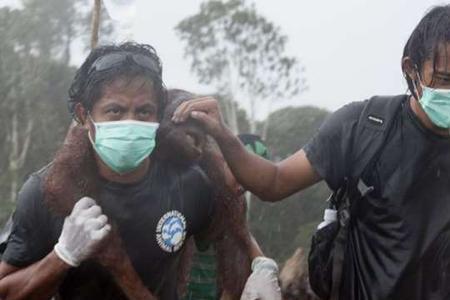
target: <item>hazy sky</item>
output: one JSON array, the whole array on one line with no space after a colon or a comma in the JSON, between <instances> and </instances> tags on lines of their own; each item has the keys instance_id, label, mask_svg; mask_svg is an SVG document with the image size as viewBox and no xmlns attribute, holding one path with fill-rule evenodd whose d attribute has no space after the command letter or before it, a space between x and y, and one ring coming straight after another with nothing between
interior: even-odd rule
<instances>
[{"instance_id":1,"label":"hazy sky","mask_svg":"<svg viewBox=\"0 0 450 300\"><path fill-rule=\"evenodd\" d=\"M427 10L433 5L445 3L441 1L431 0L324 0L320 1L284 0L255 0L258 11L279 26L288 37L288 53L299 58L306 68L306 75L309 87L308 91L298 96L291 104L298 105L312 104L333 110L348 102L360 100L375 94L390 94L403 93L406 89L400 69L400 61L404 44L414 27ZM133 29L134 37L137 41L152 44L157 50L163 61L165 83L170 87L184 88L196 92L209 92L210 88L199 85L195 77L190 73L188 61L183 58L183 45L175 34L174 28L180 20L198 11L201 0L137 0L137 14ZM80 55L77 64L84 58ZM13 0L0 0L8 2Z\"/></svg>"},{"instance_id":2,"label":"hazy sky","mask_svg":"<svg viewBox=\"0 0 450 300\"><path fill-rule=\"evenodd\" d=\"M445 3L437 0L348 0L338 1L334 0L318 1L286 0L256 0L256 7L265 16L279 26L288 37L288 53L297 56L305 66L309 90L292 102L297 105L312 104L334 110L347 102L360 100L375 94L390 94L403 93L406 89L400 69L400 61L404 44L415 26L427 10L433 5ZM190 73L188 61L183 58L183 45L175 34L173 28L180 20L198 11L201 0L168 0L160 1L138 0L138 13L133 32L136 40L153 44L162 58L165 69L165 80L168 86L184 88L197 91L209 90L198 85L195 77Z\"/></svg>"}]
</instances>

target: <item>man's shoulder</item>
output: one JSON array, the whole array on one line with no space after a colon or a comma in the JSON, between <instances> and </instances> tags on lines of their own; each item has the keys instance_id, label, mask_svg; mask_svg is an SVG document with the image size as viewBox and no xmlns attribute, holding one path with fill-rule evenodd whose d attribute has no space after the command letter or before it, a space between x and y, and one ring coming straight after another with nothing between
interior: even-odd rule
<instances>
[{"instance_id":1,"label":"man's shoulder","mask_svg":"<svg viewBox=\"0 0 450 300\"><path fill-rule=\"evenodd\" d=\"M361 113L369 100L370 99L365 99L363 100L350 102L342 106L333 113L335 115L346 115L344 116L349 117L358 118Z\"/></svg>"},{"instance_id":2,"label":"man's shoulder","mask_svg":"<svg viewBox=\"0 0 450 300\"><path fill-rule=\"evenodd\" d=\"M344 125L349 124L356 125L363 113L366 108L369 110L379 111L385 107L388 109L396 105L390 105L398 100L403 101L408 96L404 95L381 96L377 95L361 101L351 102L341 107L330 115L325 121L322 129L336 130Z\"/></svg>"},{"instance_id":3,"label":"man's shoulder","mask_svg":"<svg viewBox=\"0 0 450 300\"><path fill-rule=\"evenodd\" d=\"M33 210L36 214L36 210L41 212L45 211L44 198L44 188L45 178L48 172L50 165L48 165L28 175L18 194L17 204L15 210L16 214L22 214L29 215Z\"/></svg>"},{"instance_id":4,"label":"man's shoulder","mask_svg":"<svg viewBox=\"0 0 450 300\"><path fill-rule=\"evenodd\" d=\"M12 227L8 237L7 245L4 253L2 259L10 264L18 267L22 267L30 264L45 256L50 250L53 244L54 240L53 232L49 222L53 220L49 212L44 203L44 193L43 191L44 181L49 166L47 166L29 175L19 192L16 207L12 219Z\"/></svg>"},{"instance_id":5,"label":"man's shoulder","mask_svg":"<svg viewBox=\"0 0 450 300\"><path fill-rule=\"evenodd\" d=\"M28 184L34 185L39 184L43 184L44 180L47 175L52 163L50 163L46 165L38 170L28 174L28 175L25 176L25 179L24 186Z\"/></svg>"},{"instance_id":6,"label":"man's shoulder","mask_svg":"<svg viewBox=\"0 0 450 300\"><path fill-rule=\"evenodd\" d=\"M356 122L359 118L364 108L369 100L366 100L350 102L342 106L333 112L327 117L322 125L322 130L324 129L323 127L330 127L330 129L335 128L339 125Z\"/></svg>"},{"instance_id":7,"label":"man's shoulder","mask_svg":"<svg viewBox=\"0 0 450 300\"><path fill-rule=\"evenodd\" d=\"M43 194L43 186L46 175L47 175L50 164L26 176L25 182L24 183L19 193L19 200L24 194L28 194L31 193L36 196L36 193Z\"/></svg>"},{"instance_id":8,"label":"man's shoulder","mask_svg":"<svg viewBox=\"0 0 450 300\"><path fill-rule=\"evenodd\" d=\"M374 111L375 122L381 120L382 123L391 117L389 109L395 107L400 102L394 101L397 99L404 99L404 96L375 96L362 101L352 102L343 106L333 113L327 118L313 137L303 148L309 161L320 176L327 181L328 184L333 190L341 186L343 178L348 175L350 171L349 166L354 165L354 146L356 143L361 150L368 149L373 134L377 132L377 137L381 128L387 128L378 124L371 126L366 126L368 118L363 118L366 116L370 117ZM361 156L364 160L369 152L363 151ZM364 142L364 147L360 142Z\"/></svg>"}]
</instances>

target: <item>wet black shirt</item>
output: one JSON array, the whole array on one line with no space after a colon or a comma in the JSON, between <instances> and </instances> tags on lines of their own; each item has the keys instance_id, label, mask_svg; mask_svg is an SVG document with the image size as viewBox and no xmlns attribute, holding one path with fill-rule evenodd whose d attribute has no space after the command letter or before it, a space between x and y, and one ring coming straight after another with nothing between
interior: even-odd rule
<instances>
[{"instance_id":1,"label":"wet black shirt","mask_svg":"<svg viewBox=\"0 0 450 300\"><path fill-rule=\"evenodd\" d=\"M391 134L377 162L361 177L365 184L376 188L367 197L354 204L354 208L347 247L341 292L342 299L450 299L450 139L437 135L422 125L412 110L405 96L405 102L395 120ZM337 188L343 183L344 177L350 174L352 140L364 102L357 102L345 106L332 115L304 149L309 160L315 169L333 190Z\"/></svg>"},{"instance_id":2,"label":"wet black shirt","mask_svg":"<svg viewBox=\"0 0 450 300\"><path fill-rule=\"evenodd\" d=\"M176 280L178 257L185 240L192 235L200 235L209 227L214 207L209 184L203 172L197 167L193 167L181 173L162 165L154 164L145 179L131 185L104 181L100 199L96 199L104 211L118 226L123 243L135 269L147 287L152 291L156 292L160 299L178 299L176 291ZM17 267L23 267L41 259L51 252L62 230L63 219L52 214L47 208L43 200L42 184L46 170L32 175L23 186L13 218L13 228L2 260ZM125 299L113 282L108 272L93 261L85 261L77 268L72 268L59 289L62 299Z\"/></svg>"}]
</instances>

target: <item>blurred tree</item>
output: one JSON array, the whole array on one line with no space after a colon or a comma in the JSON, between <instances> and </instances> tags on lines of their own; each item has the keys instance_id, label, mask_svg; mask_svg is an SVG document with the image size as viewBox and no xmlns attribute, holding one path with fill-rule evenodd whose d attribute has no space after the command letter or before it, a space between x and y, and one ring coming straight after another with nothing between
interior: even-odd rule
<instances>
[{"instance_id":1,"label":"blurred tree","mask_svg":"<svg viewBox=\"0 0 450 300\"><path fill-rule=\"evenodd\" d=\"M198 76L200 83L213 85L224 96L225 116L227 122L234 133L238 133L237 108L233 101L237 101L245 107L247 111L250 125L249 131L255 134L257 111L269 110L272 102L281 99L286 100L300 93L306 86L302 68L296 58L287 56L285 52L287 37L281 33L280 29L264 17L258 14L253 4L249 4L244 0L232 0L226 1L210 0L201 4L200 11L194 15L184 19L176 27L176 31L185 43L185 56L191 60L191 69ZM264 137L267 125L262 132Z\"/></svg>"},{"instance_id":2,"label":"blurred tree","mask_svg":"<svg viewBox=\"0 0 450 300\"><path fill-rule=\"evenodd\" d=\"M277 203L268 203L260 201L252 201L252 209L250 213L250 224L253 233L266 254L282 262L286 259L300 246L309 248L311 234L322 217L325 201L329 194L329 190L323 182L301 192L293 195ZM268 130L266 142L274 160L281 160L301 149L309 140L322 123L328 114L327 110L307 106L303 107L288 107L274 112L269 116L271 125Z\"/></svg>"},{"instance_id":3,"label":"blurred tree","mask_svg":"<svg viewBox=\"0 0 450 300\"><path fill-rule=\"evenodd\" d=\"M32 29L29 12L25 10L14 10L7 8L0 9L0 19L3 24L0 27L0 67L1 113L2 126L0 132L3 143L0 150L5 160L2 164L1 180L3 184L1 190L2 200L14 204L17 191L24 175L25 166L33 155L30 150L37 147L33 143L41 143L49 139L43 135L45 130L64 127L68 121L61 123L59 107L63 106L64 95L56 90L61 87L61 81L66 80L63 88L67 88L67 79L73 72L62 59L62 55L56 60L52 57L56 53L51 51L51 41L47 40L48 43L41 43L37 34L29 34ZM44 152L56 146L55 142L44 145ZM51 98L56 93L60 99ZM50 124L63 126L43 126ZM53 104L60 101L60 106ZM49 79L53 76L53 82Z\"/></svg>"},{"instance_id":4,"label":"blurred tree","mask_svg":"<svg viewBox=\"0 0 450 300\"><path fill-rule=\"evenodd\" d=\"M50 161L57 147L63 138L70 120L66 107L67 91L74 74L74 68L69 65L74 44L88 40L89 33L91 8L87 0L21 0L19 8L0 7L0 141L0 154L4 159L0 160L0 221L1 223L14 207L18 189L27 175L43 166ZM111 34L111 28L107 24L101 27Z\"/></svg>"}]
</instances>

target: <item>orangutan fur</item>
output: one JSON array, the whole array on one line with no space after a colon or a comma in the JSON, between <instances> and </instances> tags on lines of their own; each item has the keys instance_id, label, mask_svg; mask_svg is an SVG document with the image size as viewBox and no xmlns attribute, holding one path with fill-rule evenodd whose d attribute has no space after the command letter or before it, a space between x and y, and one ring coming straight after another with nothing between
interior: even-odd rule
<instances>
[{"instance_id":1,"label":"orangutan fur","mask_svg":"<svg viewBox=\"0 0 450 300\"><path fill-rule=\"evenodd\" d=\"M164 160L172 164L181 170L193 163L197 162L209 178L211 183L216 204L215 214L207 235L208 239L214 242L218 261L218 286L234 299L239 299L247 279L250 274L250 263L249 252L251 240L245 216L245 202L243 197L238 195L227 186L225 180L223 159L218 149L195 122L189 121L177 126L171 120L172 113L182 101L172 99L166 109L157 134L157 146L150 160ZM59 215L64 216L69 215L74 205L81 197L88 196L96 199L99 192L100 182L93 151L86 130L79 125L75 125L70 128L66 139L49 168L44 185L45 201L50 210ZM129 299L156 299L144 285L135 271L128 256L121 245L121 239L113 223L113 229L107 240L102 245L95 258L102 265L112 274L117 284ZM186 290L194 246L191 237L181 251L178 279L180 293Z\"/></svg>"},{"instance_id":2,"label":"orangutan fur","mask_svg":"<svg viewBox=\"0 0 450 300\"><path fill-rule=\"evenodd\" d=\"M216 199L217 206L213 222L212 228L216 243L216 248L218 264L219 285L234 299L239 299L247 279L251 272L250 265L251 265L250 256L251 239L246 218L246 212L245 199L243 195L237 196L235 191L231 190L226 184L223 173L219 171L223 168L223 161L216 150L206 148L202 156L201 166L202 166L215 187L214 195Z\"/></svg>"},{"instance_id":3,"label":"orangutan fur","mask_svg":"<svg viewBox=\"0 0 450 300\"><path fill-rule=\"evenodd\" d=\"M87 196L97 199L99 183L99 177L93 152L86 130L78 124L70 128L63 145L57 153L52 163L49 168L44 183L44 195L45 201L49 209L54 213L61 216L66 216L70 214L75 203L82 197ZM102 265L109 270L114 279L125 295L131 300L156 299L148 290L142 282L133 267L131 261L121 245L121 239L113 223L113 230L102 244L95 258Z\"/></svg>"},{"instance_id":4,"label":"orangutan fur","mask_svg":"<svg viewBox=\"0 0 450 300\"><path fill-rule=\"evenodd\" d=\"M167 106L157 134L157 147L154 158L168 161L173 164L177 164L181 168L197 161L212 183L213 193L216 203L216 208L212 223L209 229L208 236L210 240L214 241L218 262L218 285L222 290L226 290L231 299L239 299L247 279L251 272L249 251L251 243L250 235L245 215L245 200L243 196L239 195L226 184L224 169L225 163L219 149L212 140L207 137L201 128L193 119L176 126L171 120L172 114L181 102L192 98L192 94L179 90L169 90L168 96L169 102ZM189 265L189 256L184 254L183 263ZM184 278L190 274L180 274L178 278ZM183 286L178 289L183 291Z\"/></svg>"},{"instance_id":5,"label":"orangutan fur","mask_svg":"<svg viewBox=\"0 0 450 300\"><path fill-rule=\"evenodd\" d=\"M282 294L284 300L319 300L312 290L309 284L308 275L307 265L303 248L298 248L295 252L285 263L280 273L281 290Z\"/></svg>"},{"instance_id":6,"label":"orangutan fur","mask_svg":"<svg viewBox=\"0 0 450 300\"><path fill-rule=\"evenodd\" d=\"M92 148L85 129L77 125L72 125L63 144L50 166L45 181L45 197L46 203L51 211L58 215L66 216L70 214L75 203L81 198L85 196L89 196L95 199L98 193L97 189L99 177Z\"/></svg>"}]
</instances>

